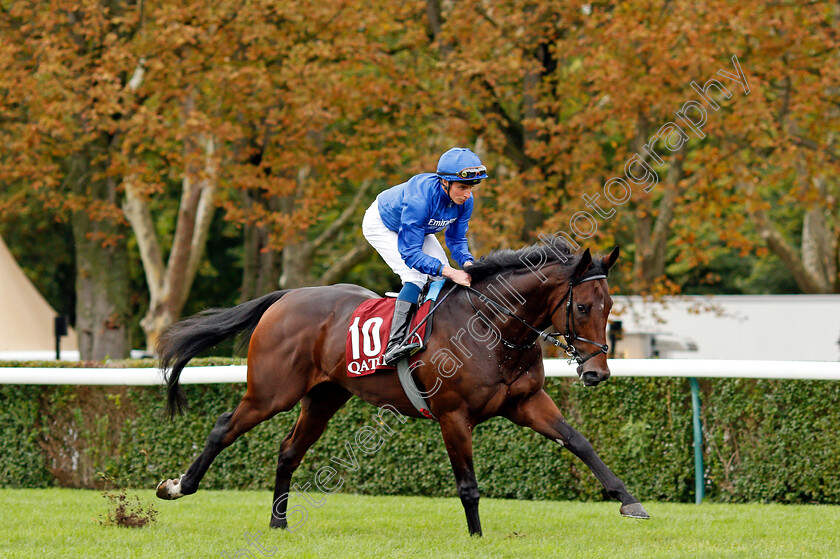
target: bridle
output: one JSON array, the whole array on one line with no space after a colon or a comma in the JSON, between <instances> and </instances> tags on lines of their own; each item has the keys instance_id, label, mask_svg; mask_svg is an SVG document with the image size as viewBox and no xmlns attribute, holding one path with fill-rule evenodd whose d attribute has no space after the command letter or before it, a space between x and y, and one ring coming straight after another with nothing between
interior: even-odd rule
<instances>
[{"instance_id":1,"label":"bridle","mask_svg":"<svg viewBox=\"0 0 840 559\"><path fill-rule=\"evenodd\" d=\"M467 298L476 313L480 318L490 329L495 330L493 326L476 307L472 300L470 293L474 294L483 302L495 308L504 314L517 320L539 335L532 343L526 345L518 344L505 340L499 332L500 341L507 347L517 350L525 350L533 347L540 338L562 349L569 356L569 363L577 360L579 372L581 366L587 361L603 353L608 353L609 349L608 344L601 344L581 336L577 335L572 312L573 308L574 287L583 283L595 280L606 279L606 274L597 274L574 281L570 281L568 289L566 293L555 306L549 315L549 321L553 323L553 317L565 300L566 306L566 318L565 331L562 335L566 343L555 337L561 334L557 332L548 332L539 329L517 316L505 306L490 298L471 287L464 286L467 292ZM596 346L599 350L583 357L580 353L572 344L576 341L581 341Z\"/></svg>"}]
</instances>

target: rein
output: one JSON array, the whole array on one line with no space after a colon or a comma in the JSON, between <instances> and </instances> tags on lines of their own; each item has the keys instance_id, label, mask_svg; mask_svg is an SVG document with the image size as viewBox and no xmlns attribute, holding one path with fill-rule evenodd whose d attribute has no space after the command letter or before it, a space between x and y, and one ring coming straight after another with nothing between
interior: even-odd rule
<instances>
[{"instance_id":1,"label":"rein","mask_svg":"<svg viewBox=\"0 0 840 559\"><path fill-rule=\"evenodd\" d=\"M588 281L606 279L606 275L600 274L587 277L576 282L570 281L568 290L551 312L549 316L550 321L562 304L566 301L566 326L563 335L565 343L556 337L560 332L550 333L535 327L512 312L505 306L471 287L463 286L467 293L467 298L476 313L490 328L495 329L473 303L470 293L474 294L484 303L495 308L504 314L517 320L539 336L531 343L526 345L518 344L505 340L499 332L501 342L507 347L517 350L525 350L533 347L540 338L562 349L569 356L569 364L574 359L580 367L587 361L602 353L608 353L609 349L608 344L601 344L578 335L575 331L572 315L573 299L573 290L575 286ZM577 340L596 346L599 350L589 355L584 358L573 344Z\"/></svg>"},{"instance_id":2,"label":"rein","mask_svg":"<svg viewBox=\"0 0 840 559\"><path fill-rule=\"evenodd\" d=\"M453 283L452 287L447 291L445 295L441 297L439 301L436 301L434 306L430 310L428 314L406 335L406 340L410 340L416 334L419 329L433 314L437 309L444 301L459 285ZM419 340L422 346L422 339Z\"/></svg>"}]
</instances>

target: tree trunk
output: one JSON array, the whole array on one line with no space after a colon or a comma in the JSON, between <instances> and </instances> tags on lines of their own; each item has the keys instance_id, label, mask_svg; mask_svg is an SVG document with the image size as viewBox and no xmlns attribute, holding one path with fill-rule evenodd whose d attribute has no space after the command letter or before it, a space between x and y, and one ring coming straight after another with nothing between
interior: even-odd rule
<instances>
[{"instance_id":1,"label":"tree trunk","mask_svg":"<svg viewBox=\"0 0 840 559\"><path fill-rule=\"evenodd\" d=\"M281 257L282 265L282 272L279 282L281 289L289 289L311 285L311 279L310 272L314 250L312 242L306 239L306 231L299 233L290 241L283 246ZM308 166L300 168L296 178L297 188L291 193L280 200L280 209L287 215L293 214L309 179L311 170Z\"/></svg>"},{"instance_id":2,"label":"tree trunk","mask_svg":"<svg viewBox=\"0 0 840 559\"><path fill-rule=\"evenodd\" d=\"M160 334L179 318L187 299L204 253L214 210L217 184L214 141L213 137L201 137L197 143L201 145L205 153L205 165L203 171L188 168L182 183L182 193L172 250L170 254L163 280L151 297L149 310L141 322L146 338L147 351L153 352ZM188 142L186 149L195 149Z\"/></svg>"},{"instance_id":3,"label":"tree trunk","mask_svg":"<svg viewBox=\"0 0 840 559\"><path fill-rule=\"evenodd\" d=\"M129 313L128 253L125 240L127 232L124 227L105 221L94 221L83 211L76 211L72 217L73 234L76 247L76 288L77 292L76 329L81 360L123 359L130 355L127 324ZM100 184L92 185L90 192L95 199L113 201L115 197L114 181L107 179Z\"/></svg>"},{"instance_id":4,"label":"tree trunk","mask_svg":"<svg viewBox=\"0 0 840 559\"><path fill-rule=\"evenodd\" d=\"M542 193L537 190L533 180L526 178L531 174L528 167L519 168L523 175L526 187L524 191L533 193L531 197L526 203L523 213L523 222L519 237L524 244L534 242L534 232L538 231L547 218L547 214L537 206L538 200L542 197ZM534 121L539 115L536 107L537 97L537 89L540 84L540 74L535 71L528 71L524 77L522 95L522 121ZM522 143L520 148L523 153L528 153L528 145L536 140L536 133L523 125L522 130Z\"/></svg>"},{"instance_id":5,"label":"tree trunk","mask_svg":"<svg viewBox=\"0 0 840 559\"><path fill-rule=\"evenodd\" d=\"M837 262L834 257L838 240L832 236L825 224L825 214L816 202L806 208L803 222L802 241L799 251L788 241L770 217L765 209L754 184L747 182L740 185L751 197L747 205L748 212L757 230L769 249L781 259L793 276L799 288L806 294L822 294L840 292L840 281L837 277Z\"/></svg>"},{"instance_id":6,"label":"tree trunk","mask_svg":"<svg viewBox=\"0 0 840 559\"><path fill-rule=\"evenodd\" d=\"M149 308L141 323L146 339L146 351L153 352L159 337L165 329L179 318L189 294L205 249L214 210L217 187L217 168L214 137L208 133L186 131L184 144L186 166L182 183L182 192L171 252L164 268L162 253L148 204L136 193L130 179L124 181L126 196L122 209L134 230L140 251L150 295ZM188 122L194 109L193 97L189 95L183 106L184 122Z\"/></svg>"},{"instance_id":7,"label":"tree trunk","mask_svg":"<svg viewBox=\"0 0 840 559\"><path fill-rule=\"evenodd\" d=\"M254 224L247 223L244 227L243 279L240 291L240 302L248 301L278 289L281 269L280 256L277 251L270 248L269 232L266 227ZM246 190L243 194L243 206L249 210L257 202ZM273 198L269 203L273 210L278 211L275 207L277 199Z\"/></svg>"},{"instance_id":8,"label":"tree trunk","mask_svg":"<svg viewBox=\"0 0 840 559\"><path fill-rule=\"evenodd\" d=\"M651 195L638 196L644 201L639 204L645 206L640 215L636 216L635 231L636 252L634 262L634 276L640 290L647 290L664 275L667 262L667 251L676 202L682 190L680 183L685 176L683 165L685 146L672 155L664 183L658 186L663 192L658 204L654 207ZM642 118L640 121L638 134L633 146L636 154L644 153L641 147L646 136L646 127Z\"/></svg>"},{"instance_id":9,"label":"tree trunk","mask_svg":"<svg viewBox=\"0 0 840 559\"><path fill-rule=\"evenodd\" d=\"M438 41L441 35L444 20L444 16L440 0L426 0L427 30L427 34L432 42ZM452 45L445 42L440 42L439 49L441 55L445 57L451 53L453 49Z\"/></svg>"},{"instance_id":10,"label":"tree trunk","mask_svg":"<svg viewBox=\"0 0 840 559\"><path fill-rule=\"evenodd\" d=\"M282 274L279 282L282 289L289 289L313 285L313 281L310 272L312 265L312 258L311 243L304 240L295 242L289 243L283 248L282 255Z\"/></svg>"},{"instance_id":11,"label":"tree trunk","mask_svg":"<svg viewBox=\"0 0 840 559\"><path fill-rule=\"evenodd\" d=\"M832 232L822 206L828 195L826 180L821 176L814 177L807 161L801 153L794 161L795 179L797 187L803 197L803 203L804 211L801 243L798 251L785 237L767 212L763 200L752 182L740 183L750 197L747 203L748 213L757 230L769 249L781 259L790 271L800 289L806 294L840 293L840 277L837 270L840 262L840 238L836 232ZM783 98L784 102L778 118L787 134L803 147L815 148L802 140L802 130L796 119L791 116L789 100L792 88L790 77L784 79ZM813 185L816 196L810 196Z\"/></svg>"},{"instance_id":12,"label":"tree trunk","mask_svg":"<svg viewBox=\"0 0 840 559\"><path fill-rule=\"evenodd\" d=\"M818 195L818 201L812 202L807 208L804 216L802 233L801 250L803 265L808 274L817 279L821 292L828 293L838 290L838 285L836 253L837 239L832 237L825 212L821 206L827 195L826 181L821 177L817 177L812 180Z\"/></svg>"}]
</instances>

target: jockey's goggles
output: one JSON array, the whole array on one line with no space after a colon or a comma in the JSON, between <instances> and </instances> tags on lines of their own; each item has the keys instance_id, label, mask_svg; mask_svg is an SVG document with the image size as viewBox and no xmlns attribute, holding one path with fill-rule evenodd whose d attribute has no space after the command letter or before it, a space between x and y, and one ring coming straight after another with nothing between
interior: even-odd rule
<instances>
[{"instance_id":1,"label":"jockey's goggles","mask_svg":"<svg viewBox=\"0 0 840 559\"><path fill-rule=\"evenodd\" d=\"M486 175L486 166L482 165L481 166L465 168L454 174L459 178L473 180Z\"/></svg>"}]
</instances>

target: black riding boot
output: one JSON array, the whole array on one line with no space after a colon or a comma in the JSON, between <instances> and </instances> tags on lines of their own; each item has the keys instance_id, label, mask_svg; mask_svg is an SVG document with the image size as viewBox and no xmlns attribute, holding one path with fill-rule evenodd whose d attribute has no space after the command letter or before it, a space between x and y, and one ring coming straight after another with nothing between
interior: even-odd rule
<instances>
[{"instance_id":1,"label":"black riding boot","mask_svg":"<svg viewBox=\"0 0 840 559\"><path fill-rule=\"evenodd\" d=\"M416 342L410 343L404 343L406 336L410 330L410 322L416 306L410 302L398 298L396 301L389 340L383 359L384 363L388 365L394 365L401 359L416 352L422 345Z\"/></svg>"}]
</instances>

